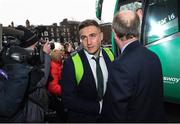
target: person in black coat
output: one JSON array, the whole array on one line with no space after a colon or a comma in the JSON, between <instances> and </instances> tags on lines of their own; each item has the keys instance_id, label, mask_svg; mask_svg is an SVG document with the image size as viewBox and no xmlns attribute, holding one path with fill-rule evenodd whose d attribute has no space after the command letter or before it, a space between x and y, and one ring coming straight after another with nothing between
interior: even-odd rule
<instances>
[{"instance_id":1,"label":"person in black coat","mask_svg":"<svg viewBox=\"0 0 180 124\"><path fill-rule=\"evenodd\" d=\"M115 15L112 25L112 30L113 30L116 43L121 50L121 54L111 65L110 80L107 86L107 91L104 98L102 111L103 117L103 122L166 122L163 101L163 80L161 64L159 59L156 54L140 44L138 40L139 36L139 29L140 21L136 13L130 10L128 11L121 11Z\"/></svg>"},{"instance_id":2,"label":"person in black coat","mask_svg":"<svg viewBox=\"0 0 180 124\"><path fill-rule=\"evenodd\" d=\"M25 63L20 63L15 61L10 58L6 61L5 65L0 69L0 99L1 97L0 104L0 122L22 122L23 118L22 114L19 113L23 112L20 110L22 104L23 98L24 100L24 95L28 86L28 79L29 69Z\"/></svg>"},{"instance_id":3,"label":"person in black coat","mask_svg":"<svg viewBox=\"0 0 180 124\"><path fill-rule=\"evenodd\" d=\"M101 69L103 73L103 80L104 78L103 85L104 83L103 91L105 94L107 79L108 81L108 71L109 67L108 66L111 61L106 52L101 47L101 43L103 39L103 34L100 29L100 27L96 21L92 20L85 20L80 24L79 29L79 34L80 40L84 48L74 55L78 54L79 55L82 62L83 67L79 67L84 69L84 72L82 78L79 83L78 85L77 83L75 73L75 68L72 59L73 55L66 60L64 62L62 74L61 87L62 85L62 97L64 105L68 110L68 118L67 122L97 122L100 117L101 110L102 106L102 98L99 97L98 92L98 85L96 73L96 63L94 59L93 58L99 56L100 58L100 63Z\"/></svg>"}]
</instances>

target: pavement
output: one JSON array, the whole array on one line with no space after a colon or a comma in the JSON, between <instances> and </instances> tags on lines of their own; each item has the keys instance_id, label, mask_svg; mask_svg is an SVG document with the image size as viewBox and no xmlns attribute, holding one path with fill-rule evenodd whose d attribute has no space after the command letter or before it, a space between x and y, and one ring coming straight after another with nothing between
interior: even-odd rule
<instances>
[{"instance_id":1,"label":"pavement","mask_svg":"<svg viewBox=\"0 0 180 124\"><path fill-rule=\"evenodd\" d=\"M166 116L169 123L175 123L179 122L180 124L180 104L171 103L165 102L165 106Z\"/></svg>"}]
</instances>

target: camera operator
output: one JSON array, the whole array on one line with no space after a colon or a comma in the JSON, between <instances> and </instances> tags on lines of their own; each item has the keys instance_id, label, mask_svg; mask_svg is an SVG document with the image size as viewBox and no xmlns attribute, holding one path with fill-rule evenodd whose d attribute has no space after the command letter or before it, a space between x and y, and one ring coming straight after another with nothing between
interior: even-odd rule
<instances>
[{"instance_id":1,"label":"camera operator","mask_svg":"<svg viewBox=\"0 0 180 124\"><path fill-rule=\"evenodd\" d=\"M19 46L11 47L10 46L9 55L3 57L4 65L1 70L1 75L0 94L1 98L0 107L0 122L44 122L44 116L46 105L47 98L45 96L46 91L45 87L49 75L50 63L50 56L49 58L50 49L48 43L45 43L43 47L39 47L38 42L39 39L35 33L29 30L23 26L18 26L16 30L20 30L24 32L24 36L20 38L20 42Z\"/></svg>"},{"instance_id":2,"label":"camera operator","mask_svg":"<svg viewBox=\"0 0 180 124\"><path fill-rule=\"evenodd\" d=\"M18 52L16 51L9 46L10 48L5 48L5 50L9 49L9 52L1 50L1 62L0 79L0 99L1 97L0 106L0 122L22 122L24 117L22 113L22 112L23 111L21 107L24 99L25 93L28 87L29 83L29 78L28 76L30 71L29 67L26 62L22 62L17 60L12 57L11 56L13 51L16 52ZM18 50L18 51L22 51L22 49ZM6 47L8 47L7 46L3 46Z\"/></svg>"}]
</instances>

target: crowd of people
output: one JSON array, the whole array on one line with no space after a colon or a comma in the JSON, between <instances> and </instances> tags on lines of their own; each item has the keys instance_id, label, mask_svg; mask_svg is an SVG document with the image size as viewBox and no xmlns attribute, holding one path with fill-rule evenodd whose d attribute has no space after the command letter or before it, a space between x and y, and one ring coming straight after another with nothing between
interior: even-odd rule
<instances>
[{"instance_id":1,"label":"crowd of people","mask_svg":"<svg viewBox=\"0 0 180 124\"><path fill-rule=\"evenodd\" d=\"M163 80L161 63L157 55L140 44L139 41L141 18L138 14L133 11L127 10L122 10L114 16L112 24L112 29L115 41L121 52L119 56L115 58L113 52L108 48L102 48L103 34L100 26L95 20L89 19L82 21L79 26L79 39L81 44L80 48L73 48L72 44L68 42L63 44L56 42L46 42L42 47L41 59L43 56L43 61L39 64L35 65L30 64L27 62L20 62L10 56L6 56L3 60L5 64L0 71L1 72L0 85L0 94L1 98L0 107L0 122L166 122L163 100ZM33 49L38 45L38 41L32 32L23 27L19 27L18 30L24 31L27 36L21 39L22 44L18 46L24 50Z\"/></svg>"}]
</instances>

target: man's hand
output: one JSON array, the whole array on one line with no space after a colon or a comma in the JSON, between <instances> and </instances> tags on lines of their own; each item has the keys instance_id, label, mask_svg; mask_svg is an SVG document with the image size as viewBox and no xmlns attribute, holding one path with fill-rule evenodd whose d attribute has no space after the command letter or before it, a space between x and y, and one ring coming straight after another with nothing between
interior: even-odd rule
<instances>
[{"instance_id":1,"label":"man's hand","mask_svg":"<svg viewBox=\"0 0 180 124\"><path fill-rule=\"evenodd\" d=\"M44 52L49 55L51 51L50 47L49 42L46 42L43 47L43 52Z\"/></svg>"}]
</instances>

